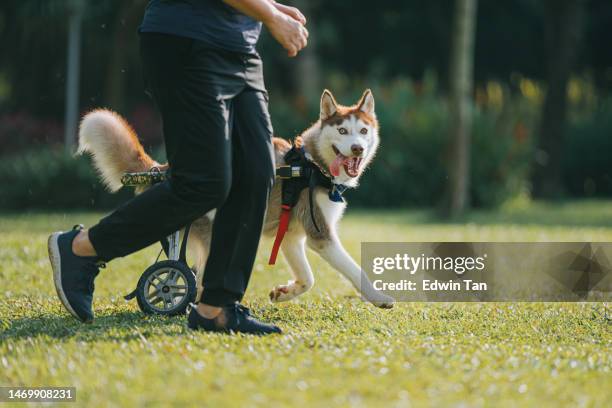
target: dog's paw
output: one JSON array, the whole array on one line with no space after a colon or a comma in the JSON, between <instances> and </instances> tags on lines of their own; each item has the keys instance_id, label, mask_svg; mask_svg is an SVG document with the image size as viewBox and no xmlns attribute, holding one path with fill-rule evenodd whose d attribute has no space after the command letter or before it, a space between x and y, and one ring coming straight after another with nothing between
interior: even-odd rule
<instances>
[{"instance_id":1,"label":"dog's paw","mask_svg":"<svg viewBox=\"0 0 612 408\"><path fill-rule=\"evenodd\" d=\"M287 285L279 285L275 287L270 291L269 295L271 302L282 302L287 301L295 297L295 294L293 293L293 289L291 284Z\"/></svg>"},{"instance_id":2,"label":"dog's paw","mask_svg":"<svg viewBox=\"0 0 612 408\"><path fill-rule=\"evenodd\" d=\"M272 302L283 302L292 298L292 295L290 298L289 293L289 286L285 285L280 285L271 289L269 297Z\"/></svg>"}]
</instances>

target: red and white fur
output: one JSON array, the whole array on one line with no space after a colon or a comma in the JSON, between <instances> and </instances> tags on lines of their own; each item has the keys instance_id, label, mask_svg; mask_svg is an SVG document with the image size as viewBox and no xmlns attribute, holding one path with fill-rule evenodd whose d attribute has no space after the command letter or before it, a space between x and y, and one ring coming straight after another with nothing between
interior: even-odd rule
<instances>
[{"instance_id":1,"label":"red and white fur","mask_svg":"<svg viewBox=\"0 0 612 408\"><path fill-rule=\"evenodd\" d=\"M304 190L292 212L289 228L280 247L292 271L293 279L285 284L275 286L270 293L270 299L274 302L287 301L308 291L314 285L314 276L306 255L306 247L312 249L349 280L365 299L380 307L387 308L392 307L393 299L375 290L359 266L342 246L337 233L337 226L347 204L330 201L326 188L316 187L314 194L314 204L313 213L318 229L314 226L308 201L308 190ZM352 106L340 106L328 90L322 93L319 120L294 140L294 144L303 146L311 159L332 175L334 183L357 187L359 178L374 156L379 144L379 126L376 118L374 98L370 90L366 90L358 103ZM147 171L153 167L166 167L156 162L145 153L134 131L120 115L105 109L97 109L85 115L81 123L79 137L79 153L90 153L103 182L111 192L121 188L121 175L125 172ZM200 283L209 248L214 214L214 209L193 222L188 245ZM274 186L270 195L264 228L264 235L274 236L278 225L281 203L281 185L280 180ZM282 139L274 138L276 165L284 164L283 157L291 147L290 143Z\"/></svg>"}]
</instances>

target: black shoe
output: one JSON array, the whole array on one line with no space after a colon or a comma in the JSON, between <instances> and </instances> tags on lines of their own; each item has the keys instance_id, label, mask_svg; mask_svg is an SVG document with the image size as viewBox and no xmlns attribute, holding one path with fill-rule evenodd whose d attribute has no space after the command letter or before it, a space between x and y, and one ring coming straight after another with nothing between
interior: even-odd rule
<instances>
[{"instance_id":1,"label":"black shoe","mask_svg":"<svg viewBox=\"0 0 612 408\"><path fill-rule=\"evenodd\" d=\"M76 226L72 231L53 233L48 240L48 250L50 262L53 270L53 275L56 291L62 303L71 314L82 322L90 323L94 317L92 306L93 294L95 288L94 281L99 272L98 257L81 257L74 254L72 250L72 242L83 226Z\"/></svg>"},{"instance_id":2,"label":"black shoe","mask_svg":"<svg viewBox=\"0 0 612 408\"><path fill-rule=\"evenodd\" d=\"M251 316L248 308L237 303L232 305L223 307L222 313L226 323L220 326L216 318L212 319L208 319L200 315L195 307L192 307L188 317L188 328L195 330L200 330L216 332L226 332L233 331L247 334L264 335L276 333L281 333L281 329L274 325L261 322Z\"/></svg>"}]
</instances>

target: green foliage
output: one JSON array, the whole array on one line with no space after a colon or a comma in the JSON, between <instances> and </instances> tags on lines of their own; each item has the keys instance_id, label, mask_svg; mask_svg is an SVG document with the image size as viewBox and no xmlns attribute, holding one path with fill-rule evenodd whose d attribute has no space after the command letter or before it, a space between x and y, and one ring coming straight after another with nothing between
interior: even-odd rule
<instances>
[{"instance_id":1,"label":"green foliage","mask_svg":"<svg viewBox=\"0 0 612 408\"><path fill-rule=\"evenodd\" d=\"M563 164L563 179L570 195L577 196L590 196L603 197L612 195L612 162L611 158L612 146L612 114L610 109L612 105L612 100L608 100L593 114L577 120L569 126L564 147Z\"/></svg>"},{"instance_id":2,"label":"green foliage","mask_svg":"<svg viewBox=\"0 0 612 408\"><path fill-rule=\"evenodd\" d=\"M422 84L400 79L389 84L373 86L380 126L381 144L379 153L363 177L360 188L345 193L352 207L413 207L436 206L443 199L447 181L448 133L448 112L445 100L438 92L435 77L429 76ZM471 157L470 200L475 207L493 208L518 197L529 197L529 174L539 107L537 102L521 96L511 96L504 90L503 104L478 103L474 111ZM109 195L101 186L89 159L65 154L62 150L46 148L28 133L26 128L22 136L37 149L26 153L13 153L0 161L0 182L3 186L0 198L0 209L51 208L110 208L128 199L131 192ZM602 102L595 114L576 111L568 129L563 164L564 184L570 196L612 196L612 165L609 158L612 142L609 136L612 131L611 101ZM319 99L314 98L299 106L293 101L272 93L270 107L276 134L289 139L300 133L318 117ZM335 78L331 84L340 103L351 104L358 99L365 85ZM159 160L164 161L163 149L159 148L152 153ZM19 127L12 126L12 138L19 138Z\"/></svg>"},{"instance_id":3,"label":"green foliage","mask_svg":"<svg viewBox=\"0 0 612 408\"><path fill-rule=\"evenodd\" d=\"M87 157L75 157L58 149L47 148L4 158L0 161L0 183L2 191L0 195L0 209L19 210L38 208L102 208L116 205L127 198L128 191L117 195L111 195L104 191Z\"/></svg>"},{"instance_id":4,"label":"green foliage","mask_svg":"<svg viewBox=\"0 0 612 408\"><path fill-rule=\"evenodd\" d=\"M352 205L367 207L399 207L430 206L439 204L444 196L447 180L448 134L449 115L445 99L439 95L435 78L429 74L422 83L400 80L373 88L376 101L376 110L380 126L381 145L377 156L363 177L359 188L345 193ZM490 207L498 205L526 191L531 152L533 122L539 108L522 98L509 99L501 109L484 106L474 110L470 190L472 203L478 207ZM318 99L310 101L306 110L308 114L296 115L296 108L289 103L272 94L271 99L271 113L277 134L284 136L298 134L308 123L300 118L308 117L314 119L318 117ZM359 84L338 82L333 88L340 103L350 104L357 100L365 85Z\"/></svg>"},{"instance_id":5,"label":"green foliage","mask_svg":"<svg viewBox=\"0 0 612 408\"><path fill-rule=\"evenodd\" d=\"M390 310L380 310L360 301L348 283L315 255L311 259L316 281L314 289L288 304L270 304L267 298L269 288L290 278L286 263L282 257L276 268L264 267L271 241L263 241L245 302L258 317L277 323L285 330L285 335L260 338L189 332L184 317L163 318L142 316L134 302L125 302L121 297L133 288L141 272L154 261L159 245L109 263L97 279L94 305L97 317L92 325L81 325L64 311L56 296L47 259L46 239L50 231L68 228L75 223L94 224L102 214L49 214L0 216L0 281L5 282L0 291L0 384L6 386L31 385L76 386L78 407L117 406L300 407L515 406L609 406L611 360L610 307L600 303L505 303L459 304L403 303ZM349 212L342 222L341 234L348 251L358 259L362 239L382 241L508 240L508 230L516 241L612 241L611 202L540 206L536 212L525 210L501 220L496 214L476 213L468 225L431 223L429 212ZM540 225L543 214L551 220Z\"/></svg>"},{"instance_id":6,"label":"green foliage","mask_svg":"<svg viewBox=\"0 0 612 408\"><path fill-rule=\"evenodd\" d=\"M388 89L375 90L377 115L381 126L380 132L381 142L379 154L362 180L360 188L348 196L356 205L391 206L416 206L436 204L444 192L446 170L444 160L447 131L447 111L441 100L437 98L433 90L424 92L420 97L415 94L412 84L406 80L391 85Z\"/></svg>"},{"instance_id":7,"label":"green foliage","mask_svg":"<svg viewBox=\"0 0 612 408\"><path fill-rule=\"evenodd\" d=\"M444 99L437 94L435 78L430 77L416 89L417 85L409 81L396 81L386 86L374 87L377 114L380 124L381 143L379 153L364 176L360 187L345 194L352 205L364 207L409 207L438 205L443 197L447 180L448 113ZM530 153L530 119L534 111L524 100L508 102L503 109L481 108L475 110L472 152L471 185L471 200L476 207L492 207L525 192ZM29 208L107 208L127 199L128 195L111 196L103 190L88 159L69 156L58 150L44 149L5 158L0 164L0 181L7 186L0 200L0 208L16 209ZM301 114L291 102L272 94L270 107L276 134L293 138L318 117L319 98L308 101ZM365 85L337 83L338 100L347 104L357 101Z\"/></svg>"},{"instance_id":8,"label":"green foliage","mask_svg":"<svg viewBox=\"0 0 612 408\"><path fill-rule=\"evenodd\" d=\"M528 107L526 101L511 101L500 113L493 110L476 111L473 127L471 154L470 183L471 203L476 207L495 207L524 194L528 194L529 190L528 178L531 163L533 142L533 124L536 114L535 109Z\"/></svg>"}]
</instances>

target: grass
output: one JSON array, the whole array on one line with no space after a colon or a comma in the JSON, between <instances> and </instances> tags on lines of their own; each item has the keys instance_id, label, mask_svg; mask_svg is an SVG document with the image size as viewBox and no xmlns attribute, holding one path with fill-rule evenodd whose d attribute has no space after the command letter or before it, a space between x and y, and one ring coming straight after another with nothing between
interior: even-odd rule
<instances>
[{"instance_id":1,"label":"grass","mask_svg":"<svg viewBox=\"0 0 612 408\"><path fill-rule=\"evenodd\" d=\"M93 224L100 213L3 215L0 221L0 386L76 386L78 406L375 406L608 406L612 397L612 330L609 305L598 303L399 304L392 310L379 310L361 302L342 277L311 255L317 281L313 290L292 303L271 305L265 296L271 286L286 281L290 275L283 260L274 270L263 266L271 243L264 240L246 301L257 315L281 325L285 335L265 338L193 333L186 329L184 318L145 317L133 302L127 303L120 297L133 288L141 272L153 261L158 248L149 248L130 257L112 262L98 279L95 305L97 320L91 325L82 325L66 315L55 296L45 249L48 232L78 223ZM341 235L349 251L358 259L360 241L612 241L612 202L577 202L554 205L543 204L497 213L477 212L456 223L440 223L425 211L350 212L342 223Z\"/></svg>"}]
</instances>

